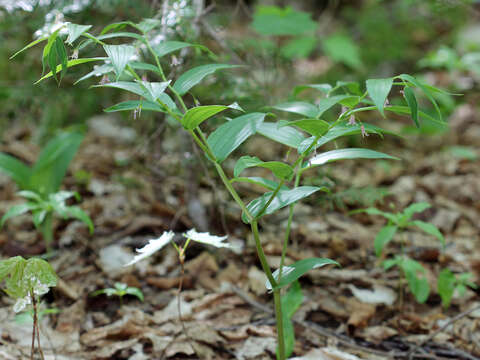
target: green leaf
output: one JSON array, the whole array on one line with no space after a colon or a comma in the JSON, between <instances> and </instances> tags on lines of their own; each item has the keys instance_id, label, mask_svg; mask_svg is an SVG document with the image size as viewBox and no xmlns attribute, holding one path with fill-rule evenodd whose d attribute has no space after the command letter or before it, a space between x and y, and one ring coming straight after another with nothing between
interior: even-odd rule
<instances>
[{"instance_id":1,"label":"green leaf","mask_svg":"<svg viewBox=\"0 0 480 360\"><path fill-rule=\"evenodd\" d=\"M281 162L275 161L264 162L256 157L246 156L242 156L236 163L234 169L234 176L237 177L244 169L252 167L261 167L266 168L272 171L275 176L280 179L289 180L293 175L293 169L287 164Z\"/></svg>"},{"instance_id":2,"label":"green leaf","mask_svg":"<svg viewBox=\"0 0 480 360\"><path fill-rule=\"evenodd\" d=\"M327 83L322 83L324 84L312 84L300 85L295 87L293 92L293 96L295 97L303 91L309 89L313 89L318 90L325 94L327 94L332 90L332 86L331 85Z\"/></svg>"},{"instance_id":3,"label":"green leaf","mask_svg":"<svg viewBox=\"0 0 480 360\"><path fill-rule=\"evenodd\" d=\"M186 112L181 120L183 127L188 130L192 130L199 126L202 122L219 113L229 108L237 110L243 110L238 106L239 105L235 103L227 106L221 105L216 105L198 106L190 109Z\"/></svg>"},{"instance_id":4,"label":"green leaf","mask_svg":"<svg viewBox=\"0 0 480 360\"><path fill-rule=\"evenodd\" d=\"M159 75L161 75L161 74L158 68L155 66L151 64L142 62L134 61L133 61L128 64L132 67L131 68L138 70L151 71Z\"/></svg>"},{"instance_id":5,"label":"green leaf","mask_svg":"<svg viewBox=\"0 0 480 360\"><path fill-rule=\"evenodd\" d=\"M267 215L309 196L318 191L329 191L326 187L300 186L290 190L279 190L276 197L273 200L262 215ZM253 200L247 205L247 209L251 215L255 218L259 215L259 213L269 200L273 192L268 192ZM245 214L242 214L242 219L245 223L249 223Z\"/></svg>"},{"instance_id":6,"label":"green leaf","mask_svg":"<svg viewBox=\"0 0 480 360\"><path fill-rule=\"evenodd\" d=\"M140 289L133 287L127 287L125 291L126 294L130 295L135 296L140 300L143 302L144 300L144 296Z\"/></svg>"},{"instance_id":7,"label":"green leaf","mask_svg":"<svg viewBox=\"0 0 480 360\"><path fill-rule=\"evenodd\" d=\"M257 132L262 135L274 141L285 145L291 147L296 148L306 139L299 131L292 127L288 126L279 127L278 123L264 122L257 127Z\"/></svg>"},{"instance_id":8,"label":"green leaf","mask_svg":"<svg viewBox=\"0 0 480 360\"><path fill-rule=\"evenodd\" d=\"M22 162L12 156L8 155L9 154L0 153L0 171L8 176L16 183L19 188L24 189L28 188L29 179L31 175L31 169L26 165Z\"/></svg>"},{"instance_id":9,"label":"green leaf","mask_svg":"<svg viewBox=\"0 0 480 360\"><path fill-rule=\"evenodd\" d=\"M126 66L134 55L136 51L134 47L130 45L103 45L104 49L108 56L113 66L117 79L119 78Z\"/></svg>"},{"instance_id":10,"label":"green leaf","mask_svg":"<svg viewBox=\"0 0 480 360\"><path fill-rule=\"evenodd\" d=\"M336 62L342 63L354 69L360 70L363 66L360 56L360 52L358 46L354 43L350 37L342 34L337 33L326 38L323 42L323 48L325 52L330 58Z\"/></svg>"},{"instance_id":11,"label":"green leaf","mask_svg":"<svg viewBox=\"0 0 480 360\"><path fill-rule=\"evenodd\" d=\"M39 228L40 226L43 222L48 213L47 210L43 209L36 209L38 210L34 210L32 214L32 219L34 224L36 228Z\"/></svg>"},{"instance_id":12,"label":"green leaf","mask_svg":"<svg viewBox=\"0 0 480 360\"><path fill-rule=\"evenodd\" d=\"M139 81L140 86L144 88L148 93L149 95L148 99L153 102L156 102L161 96L170 83L172 81L161 82L157 82Z\"/></svg>"},{"instance_id":13,"label":"green leaf","mask_svg":"<svg viewBox=\"0 0 480 360\"><path fill-rule=\"evenodd\" d=\"M424 303L428 298L429 293L430 289L428 281L425 277L419 277L419 274L424 274L425 270L421 264L414 260L406 258L401 261L400 265L404 273L408 283L410 290L413 294L419 303Z\"/></svg>"},{"instance_id":14,"label":"green leaf","mask_svg":"<svg viewBox=\"0 0 480 360\"><path fill-rule=\"evenodd\" d=\"M281 280L277 284L276 289L281 288L297 280L307 272L313 269L325 266L326 265L335 265L340 266L339 262L326 258L307 258L296 262L291 265L283 267L282 272ZM273 274L274 280L278 280L279 272L278 268ZM267 289L271 290L272 288L270 283L267 279L266 285Z\"/></svg>"},{"instance_id":15,"label":"green leaf","mask_svg":"<svg viewBox=\"0 0 480 360\"><path fill-rule=\"evenodd\" d=\"M295 113L306 116L310 118L315 118L318 114L318 108L314 105L306 102L302 102L296 101L298 102L290 102L279 104L272 107L278 110Z\"/></svg>"},{"instance_id":16,"label":"green leaf","mask_svg":"<svg viewBox=\"0 0 480 360\"><path fill-rule=\"evenodd\" d=\"M131 111L138 109L140 109L143 111L147 111L168 112L164 108L157 103L146 100L130 100L132 101L127 101L116 104L108 108L104 109L105 112Z\"/></svg>"},{"instance_id":17,"label":"green leaf","mask_svg":"<svg viewBox=\"0 0 480 360\"><path fill-rule=\"evenodd\" d=\"M90 217L80 208L76 206L69 206L67 207L66 208L67 214L71 217L77 219L81 221L88 226L90 234L93 234L94 230L94 226L92 221Z\"/></svg>"},{"instance_id":18,"label":"green leaf","mask_svg":"<svg viewBox=\"0 0 480 360\"><path fill-rule=\"evenodd\" d=\"M153 47L153 49L157 56L162 57L175 51L188 47L196 47L206 52L210 53L210 50L206 47L202 45L188 43L184 42L176 41L165 41Z\"/></svg>"},{"instance_id":19,"label":"green leaf","mask_svg":"<svg viewBox=\"0 0 480 360\"><path fill-rule=\"evenodd\" d=\"M317 23L311 19L311 15L310 13L293 10L291 7L282 8L274 6L268 6L258 5L253 17L252 28L258 33L262 35L299 35L308 32L313 32L317 27Z\"/></svg>"},{"instance_id":20,"label":"green leaf","mask_svg":"<svg viewBox=\"0 0 480 360\"><path fill-rule=\"evenodd\" d=\"M10 58L11 59L12 59L24 51L36 45L41 42L45 41L49 39L49 36L45 36L43 37L42 37L33 41L24 47L20 50L13 54Z\"/></svg>"},{"instance_id":21,"label":"green leaf","mask_svg":"<svg viewBox=\"0 0 480 360\"><path fill-rule=\"evenodd\" d=\"M306 163L306 167L310 168L315 166L324 165L324 164L340 160L355 159L389 159L400 160L399 158L388 155L387 154L368 149L360 148L348 148L342 149L334 150L322 153L315 156Z\"/></svg>"},{"instance_id":22,"label":"green leaf","mask_svg":"<svg viewBox=\"0 0 480 360\"><path fill-rule=\"evenodd\" d=\"M3 227L4 223L10 218L15 217L36 209L38 208L38 205L34 203L28 202L20 204L10 207L8 210L3 216L0 221L0 227Z\"/></svg>"},{"instance_id":23,"label":"green leaf","mask_svg":"<svg viewBox=\"0 0 480 360\"><path fill-rule=\"evenodd\" d=\"M216 161L220 163L222 162L247 139L256 133L258 126L262 124L266 115L265 113L252 113L237 117L223 124L219 127L208 137L207 141L212 151Z\"/></svg>"},{"instance_id":24,"label":"green leaf","mask_svg":"<svg viewBox=\"0 0 480 360\"><path fill-rule=\"evenodd\" d=\"M411 116L417 128L421 127L420 126L418 119L418 106L415 94L413 90L408 86L405 86L403 91L403 95L409 107L411 112Z\"/></svg>"},{"instance_id":25,"label":"green leaf","mask_svg":"<svg viewBox=\"0 0 480 360\"><path fill-rule=\"evenodd\" d=\"M88 58L76 59L68 60L65 67L69 68L78 65L94 61L101 61L107 59L104 57L97 57L93 58ZM53 75L52 70L35 82L35 84L36 84L50 77ZM55 73L57 73L61 71L62 70L62 66L61 64L56 66Z\"/></svg>"},{"instance_id":26,"label":"green leaf","mask_svg":"<svg viewBox=\"0 0 480 360\"><path fill-rule=\"evenodd\" d=\"M303 301L303 295L299 281L295 281L289 289L287 293L281 297L282 312L285 342L285 349L286 357L289 358L293 351L295 342L295 335L293 325L291 319L295 313L301 305Z\"/></svg>"},{"instance_id":27,"label":"green leaf","mask_svg":"<svg viewBox=\"0 0 480 360\"><path fill-rule=\"evenodd\" d=\"M323 120L319 119L300 119L302 120L291 121L281 125L281 127L286 126L294 126L299 128L307 132L312 136L319 137L323 135L328 131L330 127L329 123Z\"/></svg>"},{"instance_id":28,"label":"green leaf","mask_svg":"<svg viewBox=\"0 0 480 360\"><path fill-rule=\"evenodd\" d=\"M296 37L286 43L285 45L281 47L280 51L283 56L289 59L296 59L305 58L309 56L315 48L318 42L318 38L313 36L299 36L301 37Z\"/></svg>"},{"instance_id":29,"label":"green leaf","mask_svg":"<svg viewBox=\"0 0 480 360\"><path fill-rule=\"evenodd\" d=\"M141 21L141 22L137 24L133 24L134 27L140 31L145 34L149 32L160 25L161 21L158 19L146 18Z\"/></svg>"},{"instance_id":30,"label":"green leaf","mask_svg":"<svg viewBox=\"0 0 480 360\"><path fill-rule=\"evenodd\" d=\"M205 65L199 66L189 70L184 73L178 78L173 87L181 96L188 92L191 88L199 83L205 77L213 73L218 70L225 69L235 68L240 67L239 65L221 64L209 64Z\"/></svg>"},{"instance_id":31,"label":"green leaf","mask_svg":"<svg viewBox=\"0 0 480 360\"><path fill-rule=\"evenodd\" d=\"M376 208L365 208L367 209L363 209L352 211L351 213L365 212L366 213L370 215L376 215L381 216L391 221L392 223L397 224L398 220L398 216L395 214L390 213L382 211Z\"/></svg>"},{"instance_id":32,"label":"green leaf","mask_svg":"<svg viewBox=\"0 0 480 360\"><path fill-rule=\"evenodd\" d=\"M57 276L51 265L46 261L42 259L38 258L29 258L26 263L23 274L23 278L28 279L32 279L33 284L30 285L35 286L37 280L43 284L49 287L55 287L57 283Z\"/></svg>"},{"instance_id":33,"label":"green leaf","mask_svg":"<svg viewBox=\"0 0 480 360\"><path fill-rule=\"evenodd\" d=\"M56 67L56 50L54 44L57 38L60 29L57 29L56 31L51 34L48 38L47 44L45 46L43 50L42 59L42 76L45 72L45 70L48 63L49 65L50 56L50 52L53 51L55 52L53 61L54 63L53 67L51 67L51 71L52 70Z\"/></svg>"},{"instance_id":34,"label":"green leaf","mask_svg":"<svg viewBox=\"0 0 480 360\"><path fill-rule=\"evenodd\" d=\"M422 231L435 237L441 242L443 248L444 246L445 248L445 239L443 235L435 225L434 225L420 220L416 220L412 222L412 224L420 228Z\"/></svg>"},{"instance_id":35,"label":"green leaf","mask_svg":"<svg viewBox=\"0 0 480 360\"><path fill-rule=\"evenodd\" d=\"M381 114L385 118L384 109L385 102L392 87L393 83L393 78L386 78L382 79L367 79L366 84L367 90L374 103Z\"/></svg>"},{"instance_id":36,"label":"green leaf","mask_svg":"<svg viewBox=\"0 0 480 360\"><path fill-rule=\"evenodd\" d=\"M413 215L415 213L420 213L431 207L432 206L428 203L424 202L420 202L416 203L413 203L403 210L403 214L407 216L407 219L410 219Z\"/></svg>"},{"instance_id":37,"label":"green leaf","mask_svg":"<svg viewBox=\"0 0 480 360\"><path fill-rule=\"evenodd\" d=\"M134 82L122 81L119 81L115 82L98 85L94 85L93 87L107 87L116 88L128 91L143 97L150 100L151 101L150 95L148 91L138 83Z\"/></svg>"},{"instance_id":38,"label":"green leaf","mask_svg":"<svg viewBox=\"0 0 480 360\"><path fill-rule=\"evenodd\" d=\"M411 115L411 111L409 107L408 106L390 105L384 108L386 111L390 111L399 114L404 114L412 116ZM437 119L424 112L419 110L418 112L419 116L424 118L439 125L445 126L444 122Z\"/></svg>"},{"instance_id":39,"label":"green leaf","mask_svg":"<svg viewBox=\"0 0 480 360\"><path fill-rule=\"evenodd\" d=\"M103 40L113 38L117 38L121 37L132 38L142 42L146 42L142 35L136 33L130 32L114 32L116 33L112 33L101 35L96 37L97 40Z\"/></svg>"},{"instance_id":40,"label":"green leaf","mask_svg":"<svg viewBox=\"0 0 480 360\"><path fill-rule=\"evenodd\" d=\"M236 177L232 179L231 178L230 182L245 182L262 186L269 190L274 190L278 187L278 183L274 181L260 177ZM281 189L285 189L288 190L288 189L289 188L284 185Z\"/></svg>"},{"instance_id":41,"label":"green leaf","mask_svg":"<svg viewBox=\"0 0 480 360\"><path fill-rule=\"evenodd\" d=\"M389 243L393 238L397 230L397 226L391 225L387 225L383 227L382 227L376 236L374 242L374 246L377 258L378 256L379 258L381 254L385 245Z\"/></svg>"},{"instance_id":42,"label":"green leaf","mask_svg":"<svg viewBox=\"0 0 480 360\"><path fill-rule=\"evenodd\" d=\"M317 117L319 117L323 115L323 113L331 108L335 105L344 101L348 99L357 99L358 97L359 96L347 95L337 95L330 97L321 99L319 102L318 107L318 112Z\"/></svg>"},{"instance_id":43,"label":"green leaf","mask_svg":"<svg viewBox=\"0 0 480 360\"><path fill-rule=\"evenodd\" d=\"M437 284L437 290L442 300L442 304L445 309L449 307L455 290L457 280L454 274L448 269L443 269L440 273L438 277Z\"/></svg>"},{"instance_id":44,"label":"green leaf","mask_svg":"<svg viewBox=\"0 0 480 360\"><path fill-rule=\"evenodd\" d=\"M74 41L80 37L83 33L89 30L92 26L93 25L79 25L71 23L67 23L67 28L68 36L66 42L70 45L72 45Z\"/></svg>"},{"instance_id":45,"label":"green leaf","mask_svg":"<svg viewBox=\"0 0 480 360\"><path fill-rule=\"evenodd\" d=\"M41 203L43 200L39 194L33 191L25 190L21 191L20 191L16 194L18 195L34 202Z\"/></svg>"}]
</instances>

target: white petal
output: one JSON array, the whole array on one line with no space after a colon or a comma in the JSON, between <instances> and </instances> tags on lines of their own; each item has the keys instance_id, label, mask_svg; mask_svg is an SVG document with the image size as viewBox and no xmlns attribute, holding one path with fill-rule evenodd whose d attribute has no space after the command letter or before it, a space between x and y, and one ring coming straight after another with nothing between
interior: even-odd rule
<instances>
[{"instance_id":1,"label":"white petal","mask_svg":"<svg viewBox=\"0 0 480 360\"><path fill-rule=\"evenodd\" d=\"M196 231L195 229L192 229L183 234L184 237L189 238L194 241L217 247L222 247L231 248L231 245L222 241L226 240L229 236L225 236L221 237L212 235L210 233L206 232L201 233Z\"/></svg>"},{"instance_id":2,"label":"white petal","mask_svg":"<svg viewBox=\"0 0 480 360\"><path fill-rule=\"evenodd\" d=\"M162 248L172 240L175 234L171 231L163 233L159 238L155 239L149 240L149 243L142 248L135 250L141 255L136 255L133 260L123 266L128 266L134 264L143 259L148 257Z\"/></svg>"},{"instance_id":3,"label":"white petal","mask_svg":"<svg viewBox=\"0 0 480 360\"><path fill-rule=\"evenodd\" d=\"M295 268L290 266L283 266L282 271L282 277L287 275L292 272ZM273 277L276 280L278 280L279 273L279 269L278 269L272 273ZM266 282L265 287L266 285L267 290L271 291L272 289L272 287L270 282L267 278Z\"/></svg>"}]
</instances>

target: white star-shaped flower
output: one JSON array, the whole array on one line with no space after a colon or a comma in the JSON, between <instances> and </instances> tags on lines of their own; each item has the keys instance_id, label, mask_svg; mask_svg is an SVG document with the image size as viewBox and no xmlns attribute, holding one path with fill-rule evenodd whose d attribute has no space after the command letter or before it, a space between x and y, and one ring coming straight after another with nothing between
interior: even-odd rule
<instances>
[{"instance_id":1,"label":"white star-shaped flower","mask_svg":"<svg viewBox=\"0 0 480 360\"><path fill-rule=\"evenodd\" d=\"M124 266L129 266L134 264L141 260L142 260L150 256L162 248L172 240L175 234L171 231L163 233L159 238L149 240L149 243L142 248L135 250L140 254L135 256L130 262Z\"/></svg>"},{"instance_id":2,"label":"white star-shaped flower","mask_svg":"<svg viewBox=\"0 0 480 360\"><path fill-rule=\"evenodd\" d=\"M222 242L227 239L228 236L222 236L222 237L211 235L210 233L206 232L200 233L202 232L198 232L194 229L192 229L183 234L183 236L192 240L198 242L205 244L210 245L217 247L222 247L229 248L233 247L230 244Z\"/></svg>"}]
</instances>

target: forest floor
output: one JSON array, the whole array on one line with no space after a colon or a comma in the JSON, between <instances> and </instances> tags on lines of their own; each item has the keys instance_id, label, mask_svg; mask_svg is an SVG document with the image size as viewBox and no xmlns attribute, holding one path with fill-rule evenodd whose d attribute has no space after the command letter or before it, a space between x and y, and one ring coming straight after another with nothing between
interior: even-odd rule
<instances>
[{"instance_id":1,"label":"forest floor","mask_svg":"<svg viewBox=\"0 0 480 360\"><path fill-rule=\"evenodd\" d=\"M55 222L56 252L51 262L59 277L59 284L44 299L43 308L58 309L58 313L43 316L41 320L41 340L46 359L274 359L275 331L271 297L266 291L265 282L247 226L239 220L240 211L223 190L211 186L215 178L203 176L205 170L196 159L197 155L166 151L174 141L163 135L162 151L155 150L151 142L132 145L128 131L106 134L97 125L108 118L89 121L90 130L64 182L64 188L78 191L82 196L81 207L89 213L95 224L95 233L90 236L85 226L77 221L60 221ZM447 267L455 273L472 272L472 282L480 283L480 119L473 106L467 104L458 108L450 119L451 131L439 136L414 135L403 139L388 138L381 150L400 157L399 162L348 161L328 165L324 174L337 183L340 191L354 188L329 201L317 197L298 205L292 232L292 245L286 257L289 263L308 257L328 257L340 262L341 268L327 267L311 271L300 279L305 300L294 317L296 340L293 357L297 359L407 359L413 349L411 359L480 359L480 303L477 293L468 288L463 297L454 297L448 310L442 307L436 283L439 272ZM366 206L371 199L381 199L375 206L388 211L392 203L400 210L413 202L426 201L433 206L415 218L436 224L446 238L445 251L435 238L413 229L406 232L404 251L424 266L431 291L426 304L417 303L397 270L382 270L381 260L402 252L398 239L388 245L382 259L376 259L372 241L385 222L382 217L348 213L352 210ZM124 266L139 248L168 229L180 234L193 227L217 235L228 234L234 250L192 246L187 254L183 281L176 251L169 246L152 257L129 267ZM0 359L30 358L31 323L14 316L11 300L2 294L0 298ZM8 221L0 233L0 255L4 256L44 254L43 242L26 215ZM278 267L286 212L264 218L261 224L262 239L272 269ZM23 140L29 136L29 128L11 128L1 149L30 163L36 158L37 149ZM145 296L144 303L134 297L125 297L122 305L116 297L90 296L93 291L113 286L116 281L140 288ZM18 201L14 184L2 177L0 181L0 213ZM476 147L477 158L454 157L449 149L457 145ZM252 198L259 195L256 188L239 186L240 194ZM178 313L178 288L181 281L182 287L180 302L182 322ZM250 142L246 148L266 148L263 143ZM360 146L376 141L371 134Z\"/></svg>"}]
</instances>

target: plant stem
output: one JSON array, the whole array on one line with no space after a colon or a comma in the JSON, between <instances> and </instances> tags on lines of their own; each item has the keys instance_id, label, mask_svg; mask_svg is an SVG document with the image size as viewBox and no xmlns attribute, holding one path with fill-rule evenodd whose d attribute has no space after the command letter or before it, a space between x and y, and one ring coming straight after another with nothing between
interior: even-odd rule
<instances>
[{"instance_id":1,"label":"plant stem","mask_svg":"<svg viewBox=\"0 0 480 360\"><path fill-rule=\"evenodd\" d=\"M32 299L32 303L34 304L33 325L32 329L32 333L31 352L30 359L33 360L34 360L34 355L35 341L36 323L36 309L33 291L32 290L30 295Z\"/></svg>"},{"instance_id":2,"label":"plant stem","mask_svg":"<svg viewBox=\"0 0 480 360\"><path fill-rule=\"evenodd\" d=\"M280 290L282 290L278 288L274 290L274 295L275 315L276 319L277 337L278 345L277 360L286 360L285 347L285 343L283 321L283 316L281 302L281 297Z\"/></svg>"},{"instance_id":3,"label":"plant stem","mask_svg":"<svg viewBox=\"0 0 480 360\"><path fill-rule=\"evenodd\" d=\"M52 252L53 230L53 214L52 212L48 212L45 217L44 221L41 223L40 228L41 233L44 240L45 241L46 249L47 254L50 254Z\"/></svg>"}]
</instances>

